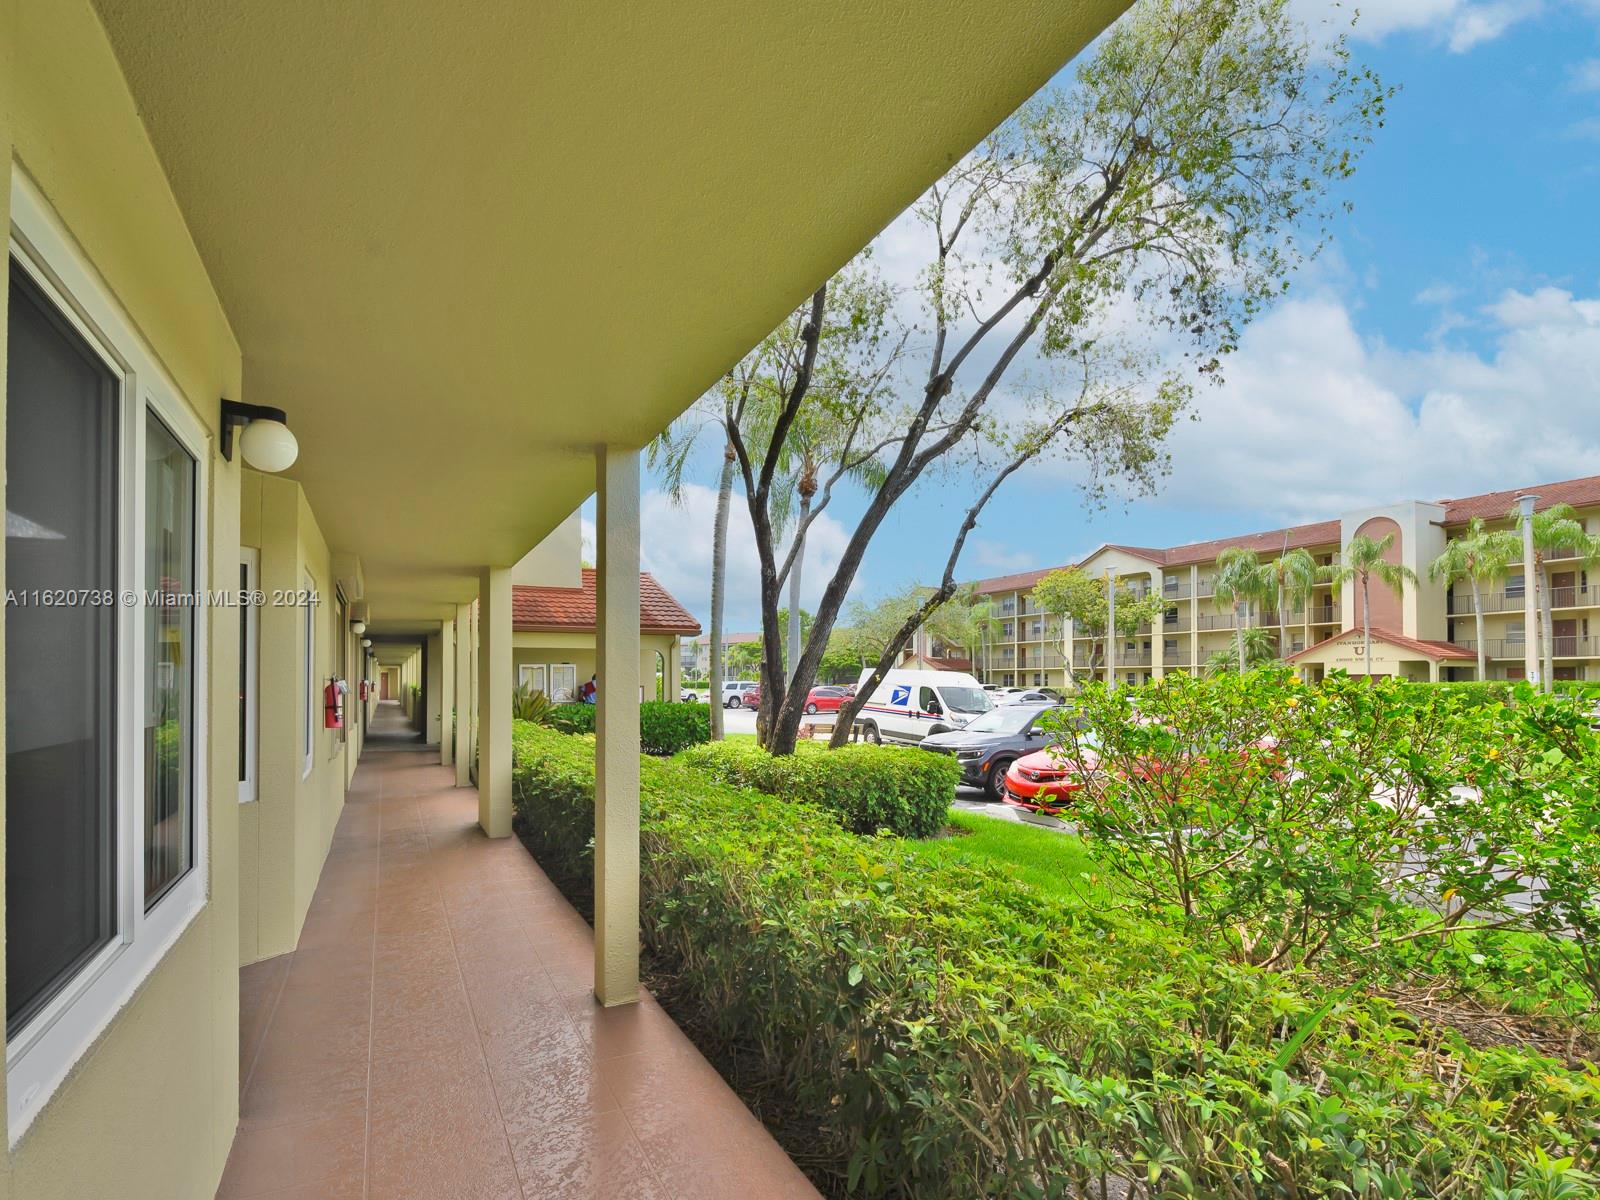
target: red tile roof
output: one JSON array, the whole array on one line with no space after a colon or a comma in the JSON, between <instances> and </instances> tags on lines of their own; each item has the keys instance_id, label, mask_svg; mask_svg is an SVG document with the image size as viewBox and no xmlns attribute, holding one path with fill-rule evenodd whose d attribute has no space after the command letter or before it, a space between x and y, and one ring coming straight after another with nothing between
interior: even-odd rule
<instances>
[{"instance_id":1,"label":"red tile roof","mask_svg":"<svg viewBox=\"0 0 1600 1200\"><path fill-rule=\"evenodd\" d=\"M581 588L518 585L513 587L512 608L513 630L525 632L568 631L593 632L596 627L596 571L592 568L583 568ZM640 632L694 636L700 633L699 622L673 598L649 573L640 573Z\"/></svg>"},{"instance_id":2,"label":"red tile roof","mask_svg":"<svg viewBox=\"0 0 1600 1200\"><path fill-rule=\"evenodd\" d=\"M1169 568L1213 561L1224 549L1236 546L1254 550L1260 554L1275 554L1287 549L1317 546L1338 546L1341 541L1341 522L1337 519L1165 548L1139 547L1109 543L1100 550L1116 550ZM1531 492L1540 496L1535 508L1540 512L1563 502L1579 509L1600 506L1600 475L1436 501L1446 509L1443 525L1464 524L1475 516L1490 520L1506 518L1518 495ZM979 580L974 586L977 593L988 594L1030 590L1042 577L1062 567L1053 567Z\"/></svg>"},{"instance_id":3,"label":"red tile roof","mask_svg":"<svg viewBox=\"0 0 1600 1200\"><path fill-rule=\"evenodd\" d=\"M1456 659L1472 660L1476 658L1475 652L1447 642L1417 639L1374 627L1370 632L1373 640L1386 642L1414 652L1433 660ZM1339 642L1354 637L1359 638L1362 632L1358 627L1343 631L1335 636L1287 656L1285 661L1295 661L1335 642Z\"/></svg>"},{"instance_id":4,"label":"red tile roof","mask_svg":"<svg viewBox=\"0 0 1600 1200\"><path fill-rule=\"evenodd\" d=\"M1456 499L1438 501L1447 508L1444 524L1464 524L1475 516L1490 520L1507 518L1519 495L1531 492L1540 496L1534 508L1540 512L1563 502L1578 509L1600 505L1600 475L1488 493Z\"/></svg>"}]
</instances>

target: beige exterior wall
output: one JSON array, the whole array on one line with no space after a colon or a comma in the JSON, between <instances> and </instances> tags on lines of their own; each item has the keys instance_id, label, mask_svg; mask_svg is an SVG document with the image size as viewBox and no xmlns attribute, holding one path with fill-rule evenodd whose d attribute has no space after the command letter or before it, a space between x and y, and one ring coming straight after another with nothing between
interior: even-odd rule
<instances>
[{"instance_id":1,"label":"beige exterior wall","mask_svg":"<svg viewBox=\"0 0 1600 1200\"><path fill-rule=\"evenodd\" d=\"M238 1109L239 828L236 739L223 735L207 741L207 843L198 848L210 876L205 906L96 1038L14 1146L8 1136L0 1191L34 1200L114 1196L124 1200L211 1196L231 1145ZM10 172L23 171L39 189L201 423L216 435L219 396L241 397L241 354L97 19L83 0L0 0L0 159ZM209 588L237 587L240 469L213 452L200 465L208 481ZM230 730L236 726L237 611L211 608L197 627L208 657L207 716L211 729Z\"/></svg>"},{"instance_id":2,"label":"beige exterior wall","mask_svg":"<svg viewBox=\"0 0 1600 1200\"><path fill-rule=\"evenodd\" d=\"M575 667L579 686L598 670L594 635L590 633L516 632L513 636L513 688L519 685L522 665L572 663ZM640 678L646 700L655 699L655 683L659 665L658 654L667 665L666 699L677 699L681 676L677 661L681 651L680 640L676 635L640 634Z\"/></svg>"},{"instance_id":3,"label":"beige exterior wall","mask_svg":"<svg viewBox=\"0 0 1600 1200\"><path fill-rule=\"evenodd\" d=\"M359 720L351 727L355 704L347 704L346 736L324 727L322 689L339 671L342 641L346 670L358 662L359 644L339 616L336 597L327 590L332 577L332 556L300 487L292 480L246 470L241 489L240 543L259 548L262 590L269 596L315 586L320 602L311 610L315 672L309 682L305 676L306 610L300 606L269 603L259 614L260 736L258 800L240 806L240 962L249 963L294 949L344 800L349 755L359 754ZM305 749L305 723L309 714L311 730L309 765Z\"/></svg>"},{"instance_id":4,"label":"beige exterior wall","mask_svg":"<svg viewBox=\"0 0 1600 1200\"><path fill-rule=\"evenodd\" d=\"M518 562L511 570L512 585L528 585L577 588L581 586L582 550L580 513L574 512Z\"/></svg>"},{"instance_id":5,"label":"beige exterior wall","mask_svg":"<svg viewBox=\"0 0 1600 1200\"><path fill-rule=\"evenodd\" d=\"M1159 588L1169 602L1169 620L1120 643L1118 681L1146 682L1172 670L1201 671L1210 655L1229 646L1234 638L1234 613L1213 596L1216 560L1164 567L1108 547L1079 564L1097 577L1109 566L1130 586ZM1454 530L1443 525L1446 509L1435 503L1407 502L1349 513L1341 517L1341 542L1306 547L1320 563L1336 561L1341 547L1358 531L1398 533L1394 560L1411 568L1421 580L1396 599L1373 588L1374 627L1394 623L1394 632L1429 641L1446 641L1475 650L1476 638L1469 586L1458 583L1453 590L1428 578L1429 564L1441 553ZM989 594L1003 623L976 670L984 683L1062 688L1072 686L1065 663L1073 661L1080 676L1087 671L1091 646L1088 638L1074 638L1066 655L1059 621L1040 613L1024 587ZM1575 559L1551 561L1556 677L1600 680L1600 580ZM1344 587L1337 597L1329 583L1318 587L1309 612L1289 611L1280 627L1273 612L1257 613L1251 623L1275 629L1286 652L1317 644L1359 624L1359 587ZM1520 678L1526 629L1516 566L1511 584L1504 581L1484 588L1490 678ZM1444 678L1473 678L1475 662L1444 662ZM1589 533L1600 534L1600 506L1578 511ZM1428 678L1426 664L1405 668L1414 677ZM1490 522L1491 527L1510 527L1510 520Z\"/></svg>"}]
</instances>

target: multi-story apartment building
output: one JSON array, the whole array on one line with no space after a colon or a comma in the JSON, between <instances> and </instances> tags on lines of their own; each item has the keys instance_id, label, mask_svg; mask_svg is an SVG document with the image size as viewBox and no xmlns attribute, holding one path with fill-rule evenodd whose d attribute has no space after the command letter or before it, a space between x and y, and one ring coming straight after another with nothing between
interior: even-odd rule
<instances>
[{"instance_id":1,"label":"multi-story apartment building","mask_svg":"<svg viewBox=\"0 0 1600 1200\"><path fill-rule=\"evenodd\" d=\"M1471 679L1478 671L1471 589L1464 581L1451 586L1429 580L1429 565L1474 516L1494 527L1508 527L1517 496L1533 492L1539 511L1559 503L1572 504L1590 535L1600 535L1600 475L1580 479L1439 501L1408 501L1350 512L1325 521L1165 548L1105 544L1075 565L1092 575L1113 577L1139 594L1159 593L1168 603L1162 620L1112 641L1115 674L1124 683L1146 682L1170 671L1197 671L1234 637L1236 613L1213 596L1218 556L1232 546L1254 550L1265 560L1294 548L1306 548L1321 566L1334 565L1353 536L1394 534L1390 560L1410 567L1421 580L1399 596L1376 582L1371 586L1372 663L1362 661L1358 588L1319 584L1309 604L1256 613L1250 621L1273 632L1281 653L1311 679L1335 668L1427 679ZM975 669L985 683L1020 686L1069 686L1070 676L1104 671L1108 647L1039 609L1030 590L1051 568L980 580L974 590L992 602L999 625L977 652ZM1549 560L1556 679L1600 679L1600 580L1592 587L1585 562L1572 557ZM1524 620L1525 584L1519 562L1502 579L1484 587L1485 639L1489 678L1522 678L1526 638L1535 635Z\"/></svg>"}]
</instances>

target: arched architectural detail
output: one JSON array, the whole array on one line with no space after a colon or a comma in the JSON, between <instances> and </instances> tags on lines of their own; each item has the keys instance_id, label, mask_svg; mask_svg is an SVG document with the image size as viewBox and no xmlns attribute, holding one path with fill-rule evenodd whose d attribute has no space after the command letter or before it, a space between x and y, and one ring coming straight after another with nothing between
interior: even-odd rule
<instances>
[{"instance_id":1,"label":"arched architectural detail","mask_svg":"<svg viewBox=\"0 0 1600 1200\"><path fill-rule=\"evenodd\" d=\"M1396 633L1405 633L1403 599L1386 585L1374 578L1370 587L1370 618L1372 627ZM1364 535L1376 541L1392 533L1393 541L1385 557L1386 562L1397 564L1402 562L1403 533L1399 524L1389 517L1377 516L1367 520L1356 530L1356 535ZM1355 588L1353 617L1354 627L1360 627L1362 616L1362 600L1358 584L1347 585Z\"/></svg>"}]
</instances>

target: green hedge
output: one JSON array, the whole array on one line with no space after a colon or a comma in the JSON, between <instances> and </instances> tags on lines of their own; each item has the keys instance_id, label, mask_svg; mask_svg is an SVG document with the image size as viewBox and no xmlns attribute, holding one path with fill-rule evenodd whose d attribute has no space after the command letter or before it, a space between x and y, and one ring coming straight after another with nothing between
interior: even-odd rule
<instances>
[{"instance_id":1,"label":"green hedge","mask_svg":"<svg viewBox=\"0 0 1600 1200\"><path fill-rule=\"evenodd\" d=\"M1380 998L1330 993L1312 977L1227 965L1142 918L1068 907L995 870L921 858L894 839L851 836L820 808L719 785L681 759L641 763L642 930L720 1036L756 1050L818 1125L821 1152L849 1160L851 1193L948 1200L984 1196L1056 1200L1089 1195L1270 1197L1448 1195L1462 1199L1596 1195L1560 1158L1592 1171L1600 1139L1600 1078L1518 1049L1475 1050L1451 1031L1424 1025ZM516 729L515 801L521 830L557 877L586 879L593 866L593 741L520 724Z\"/></svg>"},{"instance_id":2,"label":"green hedge","mask_svg":"<svg viewBox=\"0 0 1600 1200\"><path fill-rule=\"evenodd\" d=\"M751 742L717 742L694 748L684 761L719 781L760 791L787 800L813 803L838 813L846 829L868 835L883 829L907 837L930 837L944 829L960 771L953 757L919 750L856 743L832 751L804 742L793 756L774 757Z\"/></svg>"},{"instance_id":3,"label":"green hedge","mask_svg":"<svg viewBox=\"0 0 1600 1200\"><path fill-rule=\"evenodd\" d=\"M710 741L709 707L702 703L681 703L669 701L645 701L640 706L641 749L648 754L669 756L694 745ZM563 704L551 707L549 724L565 733L593 733L595 728L597 706L588 704Z\"/></svg>"},{"instance_id":4,"label":"green hedge","mask_svg":"<svg viewBox=\"0 0 1600 1200\"><path fill-rule=\"evenodd\" d=\"M642 703L640 713L641 748L645 753L662 756L670 756L693 746L710 741L710 713L708 704L654 701Z\"/></svg>"}]
</instances>

